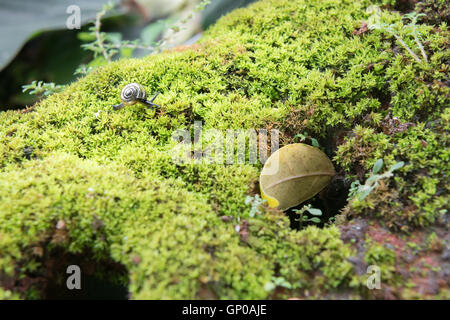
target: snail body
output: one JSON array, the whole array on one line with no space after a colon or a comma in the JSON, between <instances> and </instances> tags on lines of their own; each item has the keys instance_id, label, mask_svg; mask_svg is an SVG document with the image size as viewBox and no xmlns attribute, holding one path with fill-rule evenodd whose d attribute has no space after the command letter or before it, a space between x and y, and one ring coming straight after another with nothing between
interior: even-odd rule
<instances>
[{"instance_id":1,"label":"snail body","mask_svg":"<svg viewBox=\"0 0 450 320\"><path fill-rule=\"evenodd\" d=\"M121 103L113 106L113 110L118 110L126 106L133 105L138 102L143 104L151 108L154 106L160 108L160 106L153 103L153 102L160 92L159 92L150 100L146 100L146 93L144 89L140 84L136 83L130 83L125 86L122 90L121 95Z\"/></svg>"}]
</instances>

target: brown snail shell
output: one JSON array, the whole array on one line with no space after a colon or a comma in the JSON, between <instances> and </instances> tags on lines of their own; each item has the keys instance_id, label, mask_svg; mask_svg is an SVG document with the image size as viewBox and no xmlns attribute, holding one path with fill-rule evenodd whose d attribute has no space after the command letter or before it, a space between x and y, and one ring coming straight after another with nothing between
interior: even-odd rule
<instances>
[{"instance_id":1,"label":"brown snail shell","mask_svg":"<svg viewBox=\"0 0 450 320\"><path fill-rule=\"evenodd\" d=\"M121 100L124 105L132 105L140 101L141 100L145 100L146 96L145 90L144 89L140 84L136 83L130 83L125 86L122 90L121 95Z\"/></svg>"}]
</instances>

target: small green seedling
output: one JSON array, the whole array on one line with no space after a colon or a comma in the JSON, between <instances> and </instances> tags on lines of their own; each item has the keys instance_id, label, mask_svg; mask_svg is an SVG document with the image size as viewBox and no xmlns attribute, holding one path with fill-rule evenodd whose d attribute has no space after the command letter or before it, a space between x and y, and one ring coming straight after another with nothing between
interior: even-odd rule
<instances>
[{"instance_id":1,"label":"small green seedling","mask_svg":"<svg viewBox=\"0 0 450 320\"><path fill-rule=\"evenodd\" d=\"M22 86L22 92L29 92L30 95L48 96L54 93L60 92L64 89L65 85L57 85L54 83L46 83L42 81L33 81L31 84Z\"/></svg>"},{"instance_id":2,"label":"small green seedling","mask_svg":"<svg viewBox=\"0 0 450 320\"><path fill-rule=\"evenodd\" d=\"M264 287L265 291L271 291L275 289L277 287L281 287L289 289L293 289L292 284L282 277L272 277L271 281L266 283Z\"/></svg>"},{"instance_id":3,"label":"small green seedling","mask_svg":"<svg viewBox=\"0 0 450 320\"><path fill-rule=\"evenodd\" d=\"M391 34L400 44L418 63L422 64L423 62L428 63L428 57L425 51L421 41L421 34L417 27L418 18L425 15L423 14L419 14L415 12L412 12L408 14L405 14L403 18L410 20L410 24L402 26L404 30L405 29L409 35L413 37L421 53L423 60L408 46L404 40L395 29L397 27L393 24L389 25L385 23L380 23L380 13L378 10L375 14L377 18L375 19L369 20L369 29L373 30L377 30Z\"/></svg>"},{"instance_id":4,"label":"small green seedling","mask_svg":"<svg viewBox=\"0 0 450 320\"><path fill-rule=\"evenodd\" d=\"M247 205L251 204L251 207L249 215L251 218L255 217L256 214L260 214L260 207L264 202L265 204L266 200L261 199L259 195L257 193L254 197L250 196L247 196L245 200L245 204Z\"/></svg>"},{"instance_id":5,"label":"small green seedling","mask_svg":"<svg viewBox=\"0 0 450 320\"><path fill-rule=\"evenodd\" d=\"M320 218L318 218L318 216L322 216L322 212L320 209L312 208L311 205L306 205L299 209L294 209L293 211L300 216L299 217L299 218L295 220L300 222L300 227L302 227L303 223L310 222L317 223L317 224L321 222ZM315 217L310 217L305 214L307 212Z\"/></svg>"},{"instance_id":6,"label":"small green seedling","mask_svg":"<svg viewBox=\"0 0 450 320\"><path fill-rule=\"evenodd\" d=\"M297 141L302 142L309 139L310 141L311 139L311 145L315 147L319 147L320 146L317 140L317 139L311 137L306 135L305 133L299 133L294 136L294 140Z\"/></svg>"},{"instance_id":7,"label":"small green seedling","mask_svg":"<svg viewBox=\"0 0 450 320\"><path fill-rule=\"evenodd\" d=\"M365 199L371 192L379 186L379 180L391 177L394 171L399 169L404 166L404 162L398 162L391 166L390 169L382 174L378 174L383 166L383 159L378 159L375 163L372 169L372 173L370 177L366 181L362 186L358 179L352 183L350 189L349 195L347 200L356 199L361 201Z\"/></svg>"}]
</instances>

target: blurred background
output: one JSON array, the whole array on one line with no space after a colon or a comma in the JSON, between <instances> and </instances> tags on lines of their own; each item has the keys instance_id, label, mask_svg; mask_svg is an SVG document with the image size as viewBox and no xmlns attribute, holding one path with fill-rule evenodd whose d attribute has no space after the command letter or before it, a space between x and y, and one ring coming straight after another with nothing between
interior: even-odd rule
<instances>
[{"instance_id":1,"label":"blurred background","mask_svg":"<svg viewBox=\"0 0 450 320\"><path fill-rule=\"evenodd\" d=\"M96 67L117 59L129 57L140 57L158 52L176 46L193 44L199 39L203 31L225 14L238 7L244 7L256 0L74 0L0 0L0 110L21 109L33 104L50 93L62 90L63 86L86 74ZM79 23L80 30L75 26Z\"/></svg>"}]
</instances>

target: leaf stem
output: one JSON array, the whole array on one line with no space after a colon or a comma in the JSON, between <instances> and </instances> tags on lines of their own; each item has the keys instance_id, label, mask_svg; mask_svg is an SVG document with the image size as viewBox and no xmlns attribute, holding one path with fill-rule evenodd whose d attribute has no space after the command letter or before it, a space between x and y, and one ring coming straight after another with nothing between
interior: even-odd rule
<instances>
[{"instance_id":1,"label":"leaf stem","mask_svg":"<svg viewBox=\"0 0 450 320\"><path fill-rule=\"evenodd\" d=\"M428 58L425 52L424 48L422 44L419 40L416 34L414 34L414 38L419 48L424 59L427 64L428 62Z\"/></svg>"},{"instance_id":2,"label":"leaf stem","mask_svg":"<svg viewBox=\"0 0 450 320\"><path fill-rule=\"evenodd\" d=\"M97 40L98 45L105 59L109 62L111 61L110 57L107 53L106 49L104 45L104 38L101 32L100 33L101 25L101 20L106 13L106 10L102 10L96 15L95 28L95 36Z\"/></svg>"},{"instance_id":3,"label":"leaf stem","mask_svg":"<svg viewBox=\"0 0 450 320\"><path fill-rule=\"evenodd\" d=\"M409 47L403 40L402 38L394 33L392 33L397 40L409 53L418 63L422 63L422 61Z\"/></svg>"}]
</instances>

